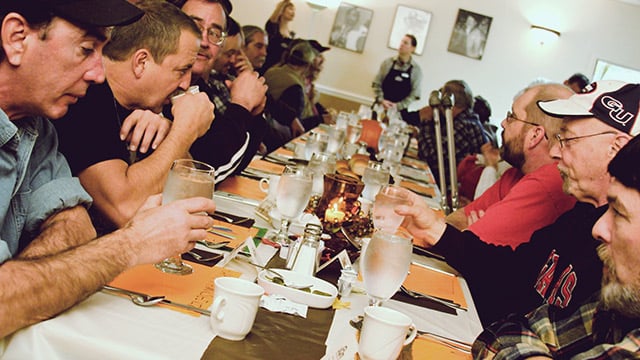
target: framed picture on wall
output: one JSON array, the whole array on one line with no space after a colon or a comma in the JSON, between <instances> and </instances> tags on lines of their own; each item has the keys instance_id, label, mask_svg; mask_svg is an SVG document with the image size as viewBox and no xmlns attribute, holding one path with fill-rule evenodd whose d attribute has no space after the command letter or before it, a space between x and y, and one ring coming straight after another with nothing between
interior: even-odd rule
<instances>
[{"instance_id":1,"label":"framed picture on wall","mask_svg":"<svg viewBox=\"0 0 640 360\"><path fill-rule=\"evenodd\" d=\"M448 51L479 60L481 60L483 55L491 24L492 18L487 16L461 9L460 8L458 13L451 36L448 48Z\"/></svg>"},{"instance_id":2,"label":"framed picture on wall","mask_svg":"<svg viewBox=\"0 0 640 360\"><path fill-rule=\"evenodd\" d=\"M332 46L361 53L363 52L366 40L373 15L372 10L342 2L338 9L330 35L329 44Z\"/></svg>"},{"instance_id":3,"label":"framed picture on wall","mask_svg":"<svg viewBox=\"0 0 640 360\"><path fill-rule=\"evenodd\" d=\"M416 37L417 41L417 45L415 51L416 55L422 55L432 15L431 13L420 9L417 9L402 5L398 5L396 11L388 43L388 47L397 50L402 39L406 34L410 34Z\"/></svg>"},{"instance_id":4,"label":"framed picture on wall","mask_svg":"<svg viewBox=\"0 0 640 360\"><path fill-rule=\"evenodd\" d=\"M636 69L629 67L613 63L609 61L601 59L597 59L596 62L592 81L607 80L619 80L634 83L640 83L640 69Z\"/></svg>"}]
</instances>

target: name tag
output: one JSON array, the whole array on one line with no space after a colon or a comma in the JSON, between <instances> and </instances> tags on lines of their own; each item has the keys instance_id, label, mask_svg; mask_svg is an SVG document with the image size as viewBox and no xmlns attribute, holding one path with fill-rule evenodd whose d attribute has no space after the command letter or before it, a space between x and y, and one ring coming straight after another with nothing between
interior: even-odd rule
<instances>
[{"instance_id":1,"label":"name tag","mask_svg":"<svg viewBox=\"0 0 640 360\"><path fill-rule=\"evenodd\" d=\"M407 80L410 76L409 73L405 72L404 72L400 74L403 78L407 78Z\"/></svg>"}]
</instances>

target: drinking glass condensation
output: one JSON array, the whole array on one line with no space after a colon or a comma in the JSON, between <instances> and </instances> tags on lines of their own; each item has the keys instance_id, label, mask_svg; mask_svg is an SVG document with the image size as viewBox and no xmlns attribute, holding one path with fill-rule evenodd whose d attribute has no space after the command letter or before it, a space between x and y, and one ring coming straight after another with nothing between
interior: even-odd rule
<instances>
[{"instance_id":1,"label":"drinking glass condensation","mask_svg":"<svg viewBox=\"0 0 640 360\"><path fill-rule=\"evenodd\" d=\"M276 206L281 217L281 225L275 241L281 244L288 244L288 232L291 220L300 216L308 204L311 195L312 187L312 176L310 171L304 167L296 166L286 166L280 178L276 198Z\"/></svg>"},{"instance_id":2,"label":"drinking glass condensation","mask_svg":"<svg viewBox=\"0 0 640 360\"><path fill-rule=\"evenodd\" d=\"M324 174L333 174L336 170L336 155L329 153L314 153L309 161L307 168L313 175L313 180L312 195L322 195L324 188Z\"/></svg>"},{"instance_id":3,"label":"drinking glass condensation","mask_svg":"<svg viewBox=\"0 0 640 360\"><path fill-rule=\"evenodd\" d=\"M354 120L350 120L347 127L346 139L348 143L353 144L355 144L361 136L363 127L358 118Z\"/></svg>"},{"instance_id":4,"label":"drinking glass condensation","mask_svg":"<svg viewBox=\"0 0 640 360\"><path fill-rule=\"evenodd\" d=\"M177 200L195 197L213 198L215 179L214 168L208 164L194 160L188 159L179 159L174 161L167 177L163 192L162 203L167 204ZM165 259L154 266L164 272L183 275L190 274L193 270L190 266L182 262L180 255Z\"/></svg>"},{"instance_id":5,"label":"drinking glass condensation","mask_svg":"<svg viewBox=\"0 0 640 360\"><path fill-rule=\"evenodd\" d=\"M312 155L315 153L319 153L326 152L327 148L328 140L328 136L325 134L314 132L310 132L306 141L305 145L304 154L305 160L310 160Z\"/></svg>"},{"instance_id":6,"label":"drinking glass condensation","mask_svg":"<svg viewBox=\"0 0 640 360\"><path fill-rule=\"evenodd\" d=\"M382 230L376 230L367 245L366 249L360 260L360 268L363 278L365 288L369 296L369 305L379 306L383 302L392 297L398 290L408 274L412 253L412 237L407 233L403 231L393 232L389 232Z\"/></svg>"},{"instance_id":7,"label":"drinking glass condensation","mask_svg":"<svg viewBox=\"0 0 640 360\"><path fill-rule=\"evenodd\" d=\"M405 190L398 186L394 185L385 185L378 193L375 197L372 210L373 218L374 228L393 233L397 230L403 221L405 217L398 214L393 210L399 205L410 205L410 202Z\"/></svg>"},{"instance_id":8,"label":"drinking glass condensation","mask_svg":"<svg viewBox=\"0 0 640 360\"><path fill-rule=\"evenodd\" d=\"M332 127L327 128L328 142L326 151L333 154L339 153L338 152L343 145L345 140L346 134L346 129L344 128Z\"/></svg>"},{"instance_id":9,"label":"drinking glass condensation","mask_svg":"<svg viewBox=\"0 0 640 360\"><path fill-rule=\"evenodd\" d=\"M390 175L388 170L383 167L382 163L373 161L369 161L367 168L365 168L362 178L362 181L365 185L361 196L367 200L374 201L376 195L385 184L386 186L389 182Z\"/></svg>"}]
</instances>

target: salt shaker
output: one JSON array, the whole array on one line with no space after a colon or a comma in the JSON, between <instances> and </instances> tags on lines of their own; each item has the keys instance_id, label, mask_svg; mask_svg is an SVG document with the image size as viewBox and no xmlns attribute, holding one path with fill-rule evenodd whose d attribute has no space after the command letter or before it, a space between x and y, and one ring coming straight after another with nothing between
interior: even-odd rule
<instances>
[{"instance_id":1,"label":"salt shaker","mask_svg":"<svg viewBox=\"0 0 640 360\"><path fill-rule=\"evenodd\" d=\"M357 272L353 268L349 267L341 270L341 275L337 282L338 288L338 294L341 298L350 295L353 286L357 278Z\"/></svg>"},{"instance_id":2,"label":"salt shaker","mask_svg":"<svg viewBox=\"0 0 640 360\"><path fill-rule=\"evenodd\" d=\"M317 264L317 255L320 237L322 233L322 228L320 225L310 223L305 226L303 239L299 245L296 252L293 252L291 259L291 270L297 272L312 276L315 274Z\"/></svg>"}]
</instances>

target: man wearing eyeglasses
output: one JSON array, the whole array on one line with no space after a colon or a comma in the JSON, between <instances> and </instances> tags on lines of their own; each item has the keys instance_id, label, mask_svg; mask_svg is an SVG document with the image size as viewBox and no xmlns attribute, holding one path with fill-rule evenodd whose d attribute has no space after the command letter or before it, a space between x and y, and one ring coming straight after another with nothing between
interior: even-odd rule
<instances>
[{"instance_id":1,"label":"man wearing eyeglasses","mask_svg":"<svg viewBox=\"0 0 640 360\"><path fill-rule=\"evenodd\" d=\"M547 304L573 311L584 300L600 287L602 265L596 250L599 242L592 237L591 230L597 219L606 211L607 193L611 179L607 171L607 164L629 140L640 132L638 117L640 98L640 85L611 81L603 81L590 85L585 93L575 94L569 98L537 103L546 114L563 119L558 142L553 143L550 152L552 157L557 160L565 191L579 200L575 207L559 217L554 223L535 232L528 243L522 244L514 250L509 247L489 245L483 242L471 231L460 232L440 219L417 196L413 195L413 206L399 206L396 213L406 216L404 225L414 236L415 242L445 256L447 262L460 271L468 282L482 322L486 325L510 313L524 313L542 304Z\"/></svg>"},{"instance_id":2,"label":"man wearing eyeglasses","mask_svg":"<svg viewBox=\"0 0 640 360\"><path fill-rule=\"evenodd\" d=\"M513 167L506 171L497 182L477 199L447 216L447 222L461 230L468 229L485 242L497 245L506 245L515 249L518 245L529 241L534 231L552 223L562 214L574 206L575 198L565 194L562 189L562 180L559 174L556 163L549 153L550 138L558 131L560 125L554 118L543 113L536 105L536 101L567 98L572 94L571 90L560 84L543 84L529 87L521 91L515 98L512 107L501 124L503 130L502 135L501 158Z\"/></svg>"},{"instance_id":3,"label":"man wearing eyeglasses","mask_svg":"<svg viewBox=\"0 0 640 360\"><path fill-rule=\"evenodd\" d=\"M212 104L205 94L186 93L175 101L172 107L173 123L165 138L153 152L146 154L130 150L129 145L121 133L124 122L134 118L158 121L164 104L170 103L171 94L189 89L192 71L200 45L201 32L194 22L174 5L162 0L139 0L135 3L145 10L145 15L136 23L114 28L111 41L104 50L105 83L90 87L86 96L70 109L69 113L55 124L60 140L60 150L68 160L72 171L94 199L94 206L90 211L99 233L107 232L120 227L129 221L148 196L162 192L166 177L173 161L188 156L189 149L194 141L208 130L214 117Z\"/></svg>"},{"instance_id":4,"label":"man wearing eyeglasses","mask_svg":"<svg viewBox=\"0 0 640 360\"><path fill-rule=\"evenodd\" d=\"M192 84L199 86L200 90L206 93L215 105L216 120L206 134L194 142L190 150L191 155L196 159L211 164L216 170L215 176L217 184L233 174L238 174L247 166L258 149L268 125L261 115L266 101L266 86L263 78L258 76L244 57L245 66L241 66L234 79L220 80L220 71L213 71L215 63L222 63L222 58L227 57L227 53L239 51L242 42L239 25L228 16L232 9L228 0L188 0L175 3L198 24L202 32L203 38L193 70Z\"/></svg>"}]
</instances>

